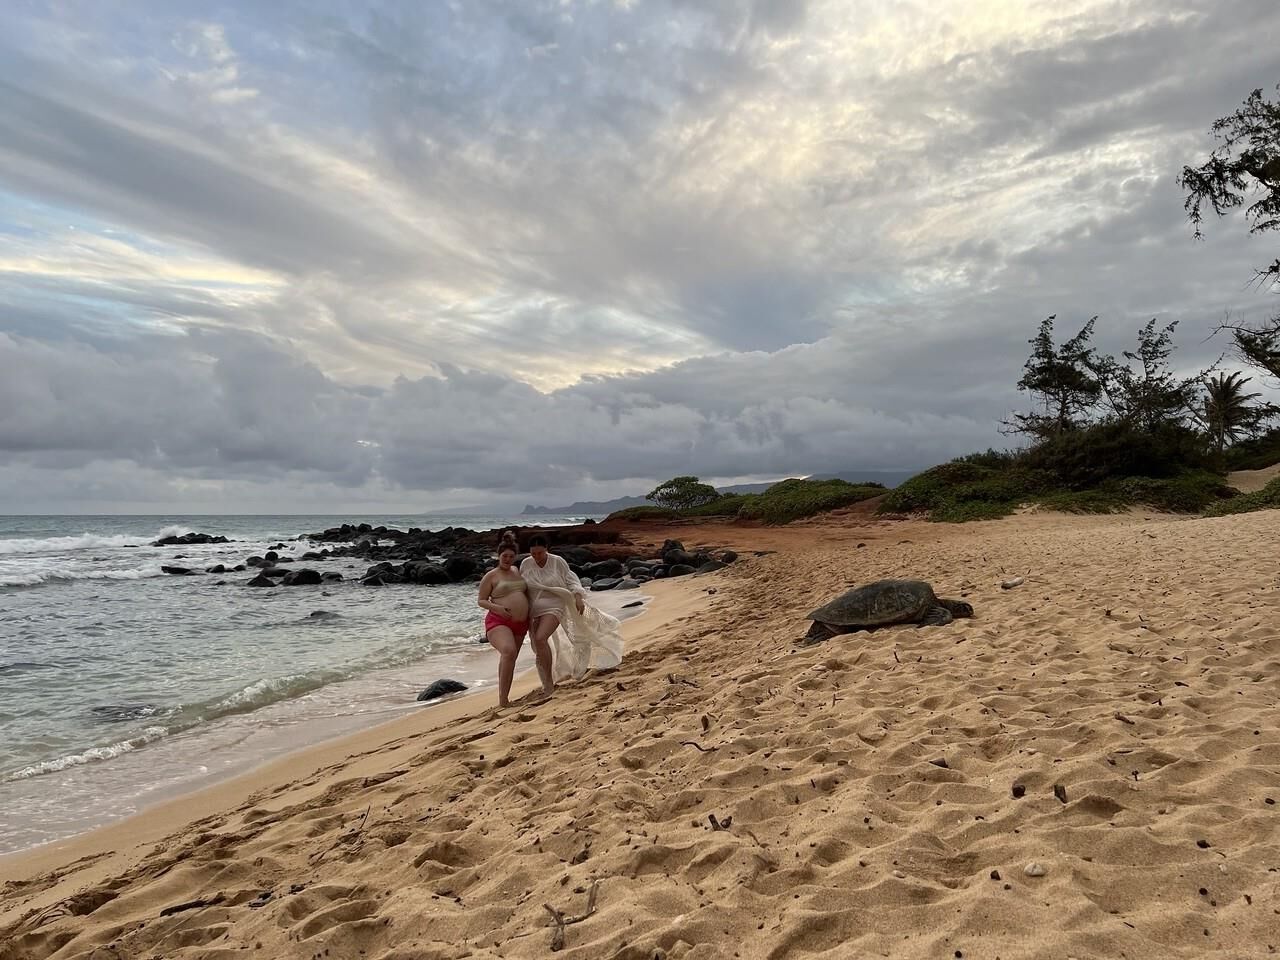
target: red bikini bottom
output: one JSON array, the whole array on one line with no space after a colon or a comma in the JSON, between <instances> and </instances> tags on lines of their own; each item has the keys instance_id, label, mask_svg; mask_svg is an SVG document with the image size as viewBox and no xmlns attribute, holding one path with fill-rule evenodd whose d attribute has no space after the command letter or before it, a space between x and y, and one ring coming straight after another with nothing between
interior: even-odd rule
<instances>
[{"instance_id":1,"label":"red bikini bottom","mask_svg":"<svg viewBox=\"0 0 1280 960\"><path fill-rule=\"evenodd\" d=\"M528 622L517 622L490 610L485 617L484 624L486 635L491 630L497 627L505 627L511 630L515 638L518 642L524 639L528 631Z\"/></svg>"}]
</instances>

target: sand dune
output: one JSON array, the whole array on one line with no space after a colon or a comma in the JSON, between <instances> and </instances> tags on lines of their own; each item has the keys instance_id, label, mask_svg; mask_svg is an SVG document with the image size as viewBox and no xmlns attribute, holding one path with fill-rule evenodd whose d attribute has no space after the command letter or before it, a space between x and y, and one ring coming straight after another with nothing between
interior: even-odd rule
<instances>
[{"instance_id":1,"label":"sand dune","mask_svg":"<svg viewBox=\"0 0 1280 960\"><path fill-rule=\"evenodd\" d=\"M1230 473L1227 478L1227 483L1244 493L1255 492L1262 489L1268 483L1280 475L1280 463L1270 467L1254 470L1243 470Z\"/></svg>"},{"instance_id":2,"label":"sand dune","mask_svg":"<svg viewBox=\"0 0 1280 960\"><path fill-rule=\"evenodd\" d=\"M366 957L371 958L546 957L562 917L563 956L584 958L857 957L1079 958L1266 957L1280 948L1280 639L1276 624L1280 511L1209 520L1033 515L960 527L856 518L779 530L687 529L681 535L776 550L688 584L677 614L649 621L646 645L613 674L563 688L550 703L454 719L436 731L397 731L300 779L266 787L231 811L209 816L102 870L92 856L52 872L11 860L0 919L0 957ZM804 613L847 586L888 576L919 576L976 606L976 618L935 629L896 628L798 649ZM999 581L1017 573L1024 585L1003 591ZM205 902L162 917L162 908Z\"/></svg>"}]
</instances>

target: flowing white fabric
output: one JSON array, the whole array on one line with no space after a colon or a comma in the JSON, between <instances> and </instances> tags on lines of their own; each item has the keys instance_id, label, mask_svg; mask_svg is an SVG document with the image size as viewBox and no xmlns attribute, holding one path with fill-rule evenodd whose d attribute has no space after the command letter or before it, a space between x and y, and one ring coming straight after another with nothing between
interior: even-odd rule
<instances>
[{"instance_id":1,"label":"flowing white fabric","mask_svg":"<svg viewBox=\"0 0 1280 960\"><path fill-rule=\"evenodd\" d=\"M550 639L553 658L553 678L557 681L569 678L580 679L592 668L600 670L617 668L623 656L623 641L617 619L584 602L584 612L578 613L574 599L579 596L586 598L586 591L563 558L551 554L542 568L530 557L521 564L521 574L528 584L532 595L549 594L562 602L564 609L559 627Z\"/></svg>"}]
</instances>

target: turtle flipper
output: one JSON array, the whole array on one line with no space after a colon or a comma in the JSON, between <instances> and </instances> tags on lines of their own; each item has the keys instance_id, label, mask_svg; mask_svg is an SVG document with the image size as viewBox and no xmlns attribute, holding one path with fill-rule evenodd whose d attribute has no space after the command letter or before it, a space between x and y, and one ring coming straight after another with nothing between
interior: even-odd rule
<instances>
[{"instance_id":1,"label":"turtle flipper","mask_svg":"<svg viewBox=\"0 0 1280 960\"><path fill-rule=\"evenodd\" d=\"M951 623L954 619L951 611L941 606L936 606L927 610L925 614L919 622L919 626L941 626Z\"/></svg>"}]
</instances>

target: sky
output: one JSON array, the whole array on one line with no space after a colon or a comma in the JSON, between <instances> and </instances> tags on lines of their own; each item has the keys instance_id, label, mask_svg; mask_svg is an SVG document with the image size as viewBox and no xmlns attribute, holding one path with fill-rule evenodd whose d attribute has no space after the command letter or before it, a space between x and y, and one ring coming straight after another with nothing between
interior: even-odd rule
<instances>
[{"instance_id":1,"label":"sky","mask_svg":"<svg viewBox=\"0 0 1280 960\"><path fill-rule=\"evenodd\" d=\"M1176 175L1211 151L1210 123L1279 79L1280 7L1271 0L470 0L385 3L11 0L0 8L0 513L326 512L423 511L474 504L560 503L638 493L678 473L723 483L846 470L913 469L1008 441L997 424L1027 402L1014 388L1040 319L1053 313L1064 336L1098 314L1098 346L1123 351L1146 320L1177 321L1178 366L1194 372L1229 349L1214 326L1271 317L1276 301L1250 281L1276 250L1236 216L1209 223L1200 242L1187 223Z\"/></svg>"}]
</instances>

